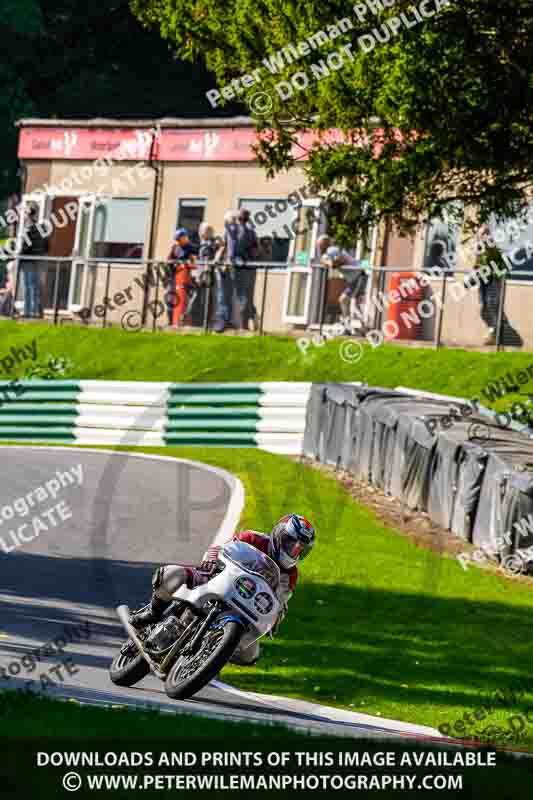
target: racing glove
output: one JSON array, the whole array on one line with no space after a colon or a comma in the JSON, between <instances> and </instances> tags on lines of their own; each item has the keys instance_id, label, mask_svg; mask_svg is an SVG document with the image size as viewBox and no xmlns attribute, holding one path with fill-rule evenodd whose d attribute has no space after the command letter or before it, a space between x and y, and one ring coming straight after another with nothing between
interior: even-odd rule
<instances>
[{"instance_id":1,"label":"racing glove","mask_svg":"<svg viewBox=\"0 0 533 800\"><path fill-rule=\"evenodd\" d=\"M221 545L211 545L204 554L200 567L200 570L210 573L212 573L215 569L219 554L221 549Z\"/></svg>"}]
</instances>

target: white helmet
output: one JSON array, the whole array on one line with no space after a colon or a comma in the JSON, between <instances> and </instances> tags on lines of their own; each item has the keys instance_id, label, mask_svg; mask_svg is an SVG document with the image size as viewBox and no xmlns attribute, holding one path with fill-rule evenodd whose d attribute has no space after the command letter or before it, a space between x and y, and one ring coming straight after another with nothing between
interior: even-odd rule
<instances>
[{"instance_id":1,"label":"white helmet","mask_svg":"<svg viewBox=\"0 0 533 800\"><path fill-rule=\"evenodd\" d=\"M273 558L284 569L289 570L305 558L313 548L315 539L315 530L311 523L303 516L295 514L289 514L280 519L271 531L271 549Z\"/></svg>"}]
</instances>

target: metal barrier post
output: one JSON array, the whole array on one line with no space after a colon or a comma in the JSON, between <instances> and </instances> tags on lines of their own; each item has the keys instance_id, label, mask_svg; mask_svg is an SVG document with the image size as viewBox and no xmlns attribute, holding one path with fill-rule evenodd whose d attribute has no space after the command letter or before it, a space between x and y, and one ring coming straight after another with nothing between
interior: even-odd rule
<instances>
[{"instance_id":1,"label":"metal barrier post","mask_svg":"<svg viewBox=\"0 0 533 800\"><path fill-rule=\"evenodd\" d=\"M107 301L109 289L110 281L111 264L108 261L107 265L105 286L104 297L104 303L103 301L104 308L104 312L103 316L102 327L105 328L107 319Z\"/></svg>"},{"instance_id":2,"label":"metal barrier post","mask_svg":"<svg viewBox=\"0 0 533 800\"><path fill-rule=\"evenodd\" d=\"M387 269L382 267L379 271L378 278L378 285L376 295L379 298L383 296L383 291L386 283ZM377 301L374 305L374 316L373 327L375 331L380 331L382 327L382 310L380 310L379 304Z\"/></svg>"},{"instance_id":3,"label":"metal barrier post","mask_svg":"<svg viewBox=\"0 0 533 800\"><path fill-rule=\"evenodd\" d=\"M322 336L322 331L326 313L327 303L328 275L328 268L321 266L317 268L320 270L321 284L322 282L321 290L320 303L321 309L320 320L319 335ZM311 273L311 281L313 276L313 273Z\"/></svg>"},{"instance_id":4,"label":"metal barrier post","mask_svg":"<svg viewBox=\"0 0 533 800\"><path fill-rule=\"evenodd\" d=\"M207 269L207 274L206 297L204 307L203 330L206 335L209 331L209 321L211 310L211 295L214 284L213 277L214 279L214 263L208 262Z\"/></svg>"},{"instance_id":5,"label":"metal barrier post","mask_svg":"<svg viewBox=\"0 0 533 800\"><path fill-rule=\"evenodd\" d=\"M500 351L501 345L502 322L503 322L504 311L506 292L506 286L507 278L505 275L502 279L502 283L499 300L498 314L497 318L496 337L496 352Z\"/></svg>"},{"instance_id":6,"label":"metal barrier post","mask_svg":"<svg viewBox=\"0 0 533 800\"><path fill-rule=\"evenodd\" d=\"M15 285L13 291L13 300L11 314L11 319L15 319L16 311L16 305L18 290L20 283L20 274L21 270L20 265L20 261L18 258L15 263L16 265L16 274Z\"/></svg>"},{"instance_id":7,"label":"metal barrier post","mask_svg":"<svg viewBox=\"0 0 533 800\"><path fill-rule=\"evenodd\" d=\"M54 308L54 325L58 325L58 310L59 288L60 268L60 264L59 260L56 260L55 282L54 289L53 310Z\"/></svg>"},{"instance_id":8,"label":"metal barrier post","mask_svg":"<svg viewBox=\"0 0 533 800\"><path fill-rule=\"evenodd\" d=\"M446 271L443 272L442 281L441 296L439 313L435 333L435 338L434 345L437 350L441 345L442 329L444 313L444 306L446 298L447 279L447 275Z\"/></svg>"},{"instance_id":9,"label":"metal barrier post","mask_svg":"<svg viewBox=\"0 0 533 800\"><path fill-rule=\"evenodd\" d=\"M151 284L152 264L149 260L146 263L146 269L144 273L145 277L143 292L143 299L141 315L141 324L143 328L146 323L146 319L148 306L148 301L149 289ZM155 272L158 272L157 267Z\"/></svg>"},{"instance_id":10,"label":"metal barrier post","mask_svg":"<svg viewBox=\"0 0 533 800\"><path fill-rule=\"evenodd\" d=\"M266 265L264 268L264 276L261 309L259 327L259 335L264 335L264 314L266 303L267 288L268 278L268 268Z\"/></svg>"},{"instance_id":11,"label":"metal barrier post","mask_svg":"<svg viewBox=\"0 0 533 800\"><path fill-rule=\"evenodd\" d=\"M153 307L155 310L158 306L159 298L159 289L160 275L159 268L156 268L156 276L155 297ZM152 316L153 317L152 322L152 332L155 332L156 328L156 313L153 313ZM167 309L165 306L164 313L167 313Z\"/></svg>"}]
</instances>

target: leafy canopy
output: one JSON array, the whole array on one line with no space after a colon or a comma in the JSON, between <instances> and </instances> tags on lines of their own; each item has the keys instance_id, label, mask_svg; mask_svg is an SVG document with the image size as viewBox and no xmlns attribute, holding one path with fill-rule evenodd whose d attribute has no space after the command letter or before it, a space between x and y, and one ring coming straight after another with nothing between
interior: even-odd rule
<instances>
[{"instance_id":1,"label":"leafy canopy","mask_svg":"<svg viewBox=\"0 0 533 800\"><path fill-rule=\"evenodd\" d=\"M182 116L186 102L188 116L206 113L205 91L210 85L206 70L178 61L169 45L163 41L157 31L146 31L130 12L128 0L110 0L105 3L88 3L84 0L0 0L0 33L2 44L0 60L0 198L17 188L17 152L18 132L14 125L17 119L30 116L58 118Z\"/></svg>"},{"instance_id":2,"label":"leafy canopy","mask_svg":"<svg viewBox=\"0 0 533 800\"><path fill-rule=\"evenodd\" d=\"M131 0L132 11L145 25L156 26L183 59L202 60L215 73L219 89L260 67L261 82L249 86L237 97L251 108L258 91L269 93L273 107L266 117L252 114L264 138L259 154L270 175L289 167L296 157L292 147L298 130L312 127L320 132L335 128L346 133L346 142L313 147L308 154L307 169L312 183L347 202L346 227L364 228L381 216L389 216L403 230L411 230L421 218L437 215L452 198L479 209L479 220L515 213L525 197L533 168L533 96L532 75L533 3L529 0L428 0L423 6L429 11L441 5L439 12L411 28L401 25L396 36L371 48L358 45L358 38L377 29L385 39L381 24L402 12L413 21L413 6L420 8L420 0L385 0L379 13L356 14L351 3L337 0ZM262 59L291 44L295 45L347 16L354 27L271 75ZM343 66L318 81L311 73L311 66L351 43L353 59L345 57ZM310 79L307 87L294 91L290 97L281 97L275 85L303 71ZM363 144L356 134L370 133ZM376 139L384 145L376 150Z\"/></svg>"}]
</instances>

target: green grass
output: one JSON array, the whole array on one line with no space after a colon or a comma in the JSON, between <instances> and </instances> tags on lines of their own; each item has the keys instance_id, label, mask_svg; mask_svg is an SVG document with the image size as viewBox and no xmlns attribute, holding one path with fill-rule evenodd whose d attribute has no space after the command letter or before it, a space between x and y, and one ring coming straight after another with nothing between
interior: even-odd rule
<instances>
[{"instance_id":1,"label":"green grass","mask_svg":"<svg viewBox=\"0 0 533 800\"><path fill-rule=\"evenodd\" d=\"M144 449L148 452L182 456L221 466L241 476L248 496L241 526L269 529L275 519L292 508L313 518L319 531L317 552L304 566L301 583L279 636L264 645L264 657L254 669L227 668L223 676L243 689L288 695L437 727L447 723L454 734L465 710L478 710L497 692L527 685L533 670L533 654L529 645L533 596L528 587L471 567L466 573L455 559L420 549L377 521L371 513L356 504L334 480L284 458L252 450L182 448ZM40 361L47 353L71 358L74 365L66 377L109 379L192 381L249 381L270 380L363 381L382 386L402 385L465 397L478 396L487 381L533 364L533 353L482 354L457 350L428 350L387 346L365 350L364 358L354 366L341 361L338 341L312 348L303 357L293 339L280 337L247 338L130 334L117 330L87 330L70 326L23 325L0 322L5 344L0 356L36 337ZM492 712L483 725L507 725L512 714L533 704L532 684L520 703ZM522 741L532 740L529 724Z\"/></svg>"},{"instance_id":2,"label":"green grass","mask_svg":"<svg viewBox=\"0 0 533 800\"><path fill-rule=\"evenodd\" d=\"M354 365L342 360L339 341L331 341L321 346L310 346L304 356L293 338L271 336L243 338L228 336L179 335L164 333L128 333L116 328L88 329L72 325L54 326L42 324L25 325L8 321L0 323L0 335L5 344L0 349L0 360L9 353L11 346L19 347L36 339L39 361L49 353L57 357L67 356L74 364L64 377L92 379L191 382L228 381L365 381L374 385L386 387L404 386L468 398L478 397L488 381L504 376L508 371L523 369L533 364L533 353L519 352L490 354L454 349L437 350L385 345L374 349L365 344L363 358ZM510 407L518 395L510 395L497 403L497 408ZM22 376L29 365L29 361L18 365L9 377ZM533 391L533 379L522 388L522 392Z\"/></svg>"},{"instance_id":3,"label":"green grass","mask_svg":"<svg viewBox=\"0 0 533 800\"><path fill-rule=\"evenodd\" d=\"M499 753L494 767L459 766L449 769L428 764L417 769L413 758L429 758L429 752L438 753L438 747L394 740L383 743L298 733L283 727L222 721L189 715L102 708L27 696L17 692L0 692L0 712L4 730L10 735L3 739L0 781L5 800L36 796L45 800L68 796L62 785L63 777L73 772L81 777L81 789L76 792L75 797L94 797L97 788L89 789L89 781L94 776L137 776L140 783L150 780L136 789L102 786L100 790L110 792L117 798L130 798L141 788L145 797L175 797L180 789L160 776L215 776L248 775L265 776L340 775L390 775L417 776L412 791L403 787L401 797L416 798L421 796L418 784L427 775L463 775L463 788L439 796L496 798L502 800L526 797L530 788L531 772L527 761ZM339 764L339 754L355 752L376 756L376 766L366 768L314 766L302 768L295 753L308 753L317 760L317 753L327 753L333 764ZM227 796L223 790L190 788L187 796ZM68 759L86 755L100 758L100 764L74 763ZM234 761L236 755L245 753L255 760L240 768ZM379 797L398 797L397 785L380 790ZM384 751L395 760L396 767L381 767ZM250 797L250 790L234 789L227 797ZM296 790L276 790L276 797L294 797ZM275 755L274 766L269 768L269 754ZM355 790L348 785L342 796ZM286 760L279 766L280 750ZM402 760L407 753L411 767ZM170 760L186 756L184 762ZM115 758L105 766L108 755ZM220 760L225 756L228 760L224 766Z\"/></svg>"},{"instance_id":4,"label":"green grass","mask_svg":"<svg viewBox=\"0 0 533 800\"><path fill-rule=\"evenodd\" d=\"M495 693L529 687L519 702L497 706L484 721L475 723L477 733L489 725L509 729L510 718L533 706L533 652L530 645L533 593L527 586L471 567L466 573L455 558L419 548L398 533L384 526L368 511L354 502L335 480L287 458L251 449L190 448L116 448L192 459L224 468L239 476L245 486L246 504L239 527L269 530L276 519L292 510L309 516L318 528L317 548L302 567L300 583L290 604L290 612L274 640L263 639L263 657L254 668L225 667L221 678L245 690L289 696L365 713L436 727L448 723L450 736L466 735L456 725L467 711L477 711L494 699ZM531 746L533 739L530 723L513 723L521 731L520 744ZM501 733L493 732L490 740L506 742Z\"/></svg>"},{"instance_id":5,"label":"green grass","mask_svg":"<svg viewBox=\"0 0 533 800\"><path fill-rule=\"evenodd\" d=\"M160 713L156 710L146 709L129 709L119 704L110 710L72 701L60 701L22 691L0 691L0 716L3 728L8 729L10 738L78 738L81 731L86 738L131 739L147 739L154 736L172 739L188 738L195 739L260 737L264 739L274 739L281 734L297 741L307 734L289 730L281 725L264 725L259 727L253 723L219 720L191 714Z\"/></svg>"},{"instance_id":6,"label":"green grass","mask_svg":"<svg viewBox=\"0 0 533 800\"><path fill-rule=\"evenodd\" d=\"M533 706L533 652L530 646L533 593L527 587L473 568L465 572L456 559L416 547L402 536L380 524L371 513L355 503L335 480L287 459L266 452L170 449L161 452L193 458L228 469L240 477L246 489L246 506L240 526L267 530L283 514L293 509L310 517L317 527L318 539L315 551L301 569L301 583L291 601L290 612L275 641L264 643L264 657L253 670L228 666L222 677L243 689L298 697L368 713L438 727L461 718L465 709L477 710L498 690L512 689L521 684L531 687L521 707ZM490 715L489 724L504 724L514 712L512 707Z\"/></svg>"}]
</instances>

